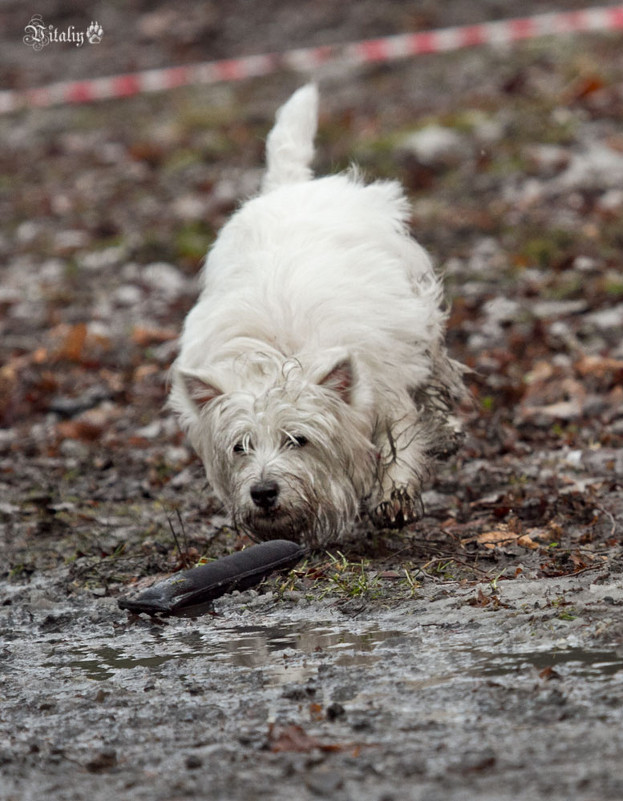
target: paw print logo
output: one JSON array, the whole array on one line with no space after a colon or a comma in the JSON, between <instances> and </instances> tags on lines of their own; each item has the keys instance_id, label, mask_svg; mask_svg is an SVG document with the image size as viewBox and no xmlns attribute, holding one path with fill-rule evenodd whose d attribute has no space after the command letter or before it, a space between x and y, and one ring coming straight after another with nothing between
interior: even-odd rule
<instances>
[{"instance_id":1,"label":"paw print logo","mask_svg":"<svg viewBox=\"0 0 623 801\"><path fill-rule=\"evenodd\" d=\"M95 22L92 21L87 29L86 34L87 39L90 44L98 44L101 42L103 35L103 29L96 20Z\"/></svg>"}]
</instances>

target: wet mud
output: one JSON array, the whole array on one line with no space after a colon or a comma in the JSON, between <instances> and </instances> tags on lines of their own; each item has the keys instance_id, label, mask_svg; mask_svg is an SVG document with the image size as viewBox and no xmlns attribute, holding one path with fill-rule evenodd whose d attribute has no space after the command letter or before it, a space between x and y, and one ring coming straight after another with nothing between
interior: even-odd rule
<instances>
[{"instance_id":1,"label":"wet mud","mask_svg":"<svg viewBox=\"0 0 623 801\"><path fill-rule=\"evenodd\" d=\"M119 611L113 598L93 599L84 593L59 604L44 587L16 588L1 612L3 721L12 721L1 750L3 799L154 799L193 798L474 799L617 799L623 787L620 711L623 702L622 585L586 575L572 579L513 580L478 586L429 585L409 600L354 601L286 599L271 592L239 592L215 602L215 615L160 621ZM473 605L474 599L494 592L501 602L496 610Z\"/></svg>"}]
</instances>

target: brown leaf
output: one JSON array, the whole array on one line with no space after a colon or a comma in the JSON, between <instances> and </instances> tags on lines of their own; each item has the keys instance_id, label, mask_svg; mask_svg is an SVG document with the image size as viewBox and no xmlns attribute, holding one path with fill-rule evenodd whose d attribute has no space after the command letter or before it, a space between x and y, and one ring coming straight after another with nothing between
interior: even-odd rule
<instances>
[{"instance_id":1,"label":"brown leaf","mask_svg":"<svg viewBox=\"0 0 623 801\"><path fill-rule=\"evenodd\" d=\"M76 362L80 362L83 351L87 334L87 324L83 322L70 327L60 348L57 354L58 358Z\"/></svg>"},{"instance_id":2,"label":"brown leaf","mask_svg":"<svg viewBox=\"0 0 623 801\"><path fill-rule=\"evenodd\" d=\"M315 738L307 734L302 727L296 724L281 725L279 724L271 724L269 728L269 734L270 750L276 753L287 752L295 752L304 753L321 747L321 743Z\"/></svg>"},{"instance_id":3,"label":"brown leaf","mask_svg":"<svg viewBox=\"0 0 623 801\"><path fill-rule=\"evenodd\" d=\"M160 165L165 156L165 149L160 144L145 140L135 142L130 146L128 150L130 157L137 161L143 161L155 168Z\"/></svg>"},{"instance_id":4,"label":"brown leaf","mask_svg":"<svg viewBox=\"0 0 623 801\"><path fill-rule=\"evenodd\" d=\"M339 752L349 750L358 751L360 746L354 743L336 744L323 743L316 738L307 734L299 724L274 724L269 725L268 739L271 751L275 753L290 752L306 753L316 749L326 752Z\"/></svg>"},{"instance_id":5,"label":"brown leaf","mask_svg":"<svg viewBox=\"0 0 623 801\"><path fill-rule=\"evenodd\" d=\"M96 441L101 435L102 431L102 427L94 424L88 421L80 420L72 420L68 421L59 422L56 427L56 431L61 439L72 439L84 441Z\"/></svg>"},{"instance_id":6,"label":"brown leaf","mask_svg":"<svg viewBox=\"0 0 623 801\"><path fill-rule=\"evenodd\" d=\"M618 388L623 382L623 361L613 358L594 355L586 355L576 362L574 366L576 371L581 377L593 379L592 383L596 383L601 389Z\"/></svg>"},{"instance_id":7,"label":"brown leaf","mask_svg":"<svg viewBox=\"0 0 623 801\"><path fill-rule=\"evenodd\" d=\"M72 420L58 422L55 429L61 439L76 439L88 442L98 440L104 433L110 431L112 422L123 414L123 409L110 405L104 405L85 411L78 417Z\"/></svg>"},{"instance_id":8,"label":"brown leaf","mask_svg":"<svg viewBox=\"0 0 623 801\"><path fill-rule=\"evenodd\" d=\"M31 359L34 364L43 364L48 361L48 353L45 347L38 347L31 355Z\"/></svg>"},{"instance_id":9,"label":"brown leaf","mask_svg":"<svg viewBox=\"0 0 623 801\"><path fill-rule=\"evenodd\" d=\"M492 603L493 597L485 595L480 586L477 591L477 595L466 602L472 606L485 607Z\"/></svg>"},{"instance_id":10,"label":"brown leaf","mask_svg":"<svg viewBox=\"0 0 623 801\"><path fill-rule=\"evenodd\" d=\"M501 600L495 589L488 596L483 592L482 588L478 587L477 594L466 602L468 605L483 608L488 607L493 611L498 610L503 607L508 609L508 605Z\"/></svg>"},{"instance_id":11,"label":"brown leaf","mask_svg":"<svg viewBox=\"0 0 623 801\"><path fill-rule=\"evenodd\" d=\"M551 666L547 666L540 671L538 675L542 679L547 681L555 679L560 679L561 677L559 673Z\"/></svg>"},{"instance_id":12,"label":"brown leaf","mask_svg":"<svg viewBox=\"0 0 623 801\"><path fill-rule=\"evenodd\" d=\"M484 532L476 537L475 540L486 548L491 549L513 543L516 541L519 535L517 532L510 531L508 527L502 526L498 529Z\"/></svg>"},{"instance_id":13,"label":"brown leaf","mask_svg":"<svg viewBox=\"0 0 623 801\"><path fill-rule=\"evenodd\" d=\"M132 332L132 339L134 343L142 347L146 347L150 345L159 344L175 339L179 334L173 329L165 329L135 326Z\"/></svg>"},{"instance_id":14,"label":"brown leaf","mask_svg":"<svg viewBox=\"0 0 623 801\"><path fill-rule=\"evenodd\" d=\"M154 364L141 364L133 371L133 381L139 383L151 377L160 373L160 368Z\"/></svg>"},{"instance_id":15,"label":"brown leaf","mask_svg":"<svg viewBox=\"0 0 623 801\"><path fill-rule=\"evenodd\" d=\"M7 422L12 419L17 401L18 375L14 367L9 364L0 367L0 421Z\"/></svg>"},{"instance_id":16,"label":"brown leaf","mask_svg":"<svg viewBox=\"0 0 623 801\"><path fill-rule=\"evenodd\" d=\"M563 95L565 104L570 104L584 99L605 88L606 84L603 77L595 74L579 77L573 84Z\"/></svg>"},{"instance_id":17,"label":"brown leaf","mask_svg":"<svg viewBox=\"0 0 623 801\"><path fill-rule=\"evenodd\" d=\"M539 545L532 540L531 537L526 534L521 536L517 538L517 544L523 547L531 549L538 549Z\"/></svg>"},{"instance_id":18,"label":"brown leaf","mask_svg":"<svg viewBox=\"0 0 623 801\"><path fill-rule=\"evenodd\" d=\"M576 569L580 569L584 568L593 561L593 557L587 553L583 555L576 552L572 552L569 556L570 561L572 562Z\"/></svg>"},{"instance_id":19,"label":"brown leaf","mask_svg":"<svg viewBox=\"0 0 623 801\"><path fill-rule=\"evenodd\" d=\"M582 415L586 398L586 388L578 381L569 377L553 376L545 380L533 381L526 392L522 401L519 412L519 421L523 422L538 418L548 420L574 420Z\"/></svg>"}]
</instances>

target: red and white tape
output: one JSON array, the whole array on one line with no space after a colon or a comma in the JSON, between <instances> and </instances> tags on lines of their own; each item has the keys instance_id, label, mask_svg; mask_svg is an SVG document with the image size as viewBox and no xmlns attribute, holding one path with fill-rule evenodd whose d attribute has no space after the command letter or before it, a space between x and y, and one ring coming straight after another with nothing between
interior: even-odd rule
<instances>
[{"instance_id":1,"label":"red and white tape","mask_svg":"<svg viewBox=\"0 0 623 801\"><path fill-rule=\"evenodd\" d=\"M383 62L426 54L441 53L479 45L502 45L549 35L583 32L623 30L623 5L587 8L582 10L541 14L533 16L472 25L452 27L350 43L298 49L275 53L124 74L104 78L57 83L35 89L0 91L0 113L7 113L26 107L42 107L123 97L197 84L210 84L266 75L283 68L309 72L330 61L352 64Z\"/></svg>"}]
</instances>

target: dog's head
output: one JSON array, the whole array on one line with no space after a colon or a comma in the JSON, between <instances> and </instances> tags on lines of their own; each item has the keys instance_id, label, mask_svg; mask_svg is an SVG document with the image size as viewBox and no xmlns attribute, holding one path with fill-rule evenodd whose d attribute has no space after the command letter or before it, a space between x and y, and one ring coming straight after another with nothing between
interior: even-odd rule
<instances>
[{"instance_id":1,"label":"dog's head","mask_svg":"<svg viewBox=\"0 0 623 801\"><path fill-rule=\"evenodd\" d=\"M215 370L210 373L182 370L176 375L178 392L184 395L190 440L203 462L209 482L221 499L228 504L236 527L258 540L285 538L322 546L357 517L360 500L365 496L373 469L374 451L360 406L355 368L350 358L342 352L332 352L306 369L299 360L285 360L274 355L254 354L238 359L235 373Z\"/></svg>"}]
</instances>

